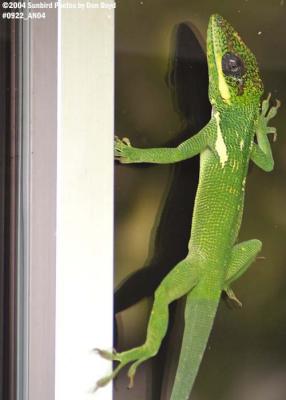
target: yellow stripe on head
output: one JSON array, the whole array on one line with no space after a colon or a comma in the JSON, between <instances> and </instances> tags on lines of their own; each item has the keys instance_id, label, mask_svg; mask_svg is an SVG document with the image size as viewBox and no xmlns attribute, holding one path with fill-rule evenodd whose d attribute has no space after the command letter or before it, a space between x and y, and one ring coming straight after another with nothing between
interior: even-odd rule
<instances>
[{"instance_id":1,"label":"yellow stripe on head","mask_svg":"<svg viewBox=\"0 0 286 400\"><path fill-rule=\"evenodd\" d=\"M222 54L217 52L215 48L215 60L217 69L218 77L218 83L219 91L223 100L229 104L230 104L230 99L231 97L229 89L227 84L222 70Z\"/></svg>"}]
</instances>

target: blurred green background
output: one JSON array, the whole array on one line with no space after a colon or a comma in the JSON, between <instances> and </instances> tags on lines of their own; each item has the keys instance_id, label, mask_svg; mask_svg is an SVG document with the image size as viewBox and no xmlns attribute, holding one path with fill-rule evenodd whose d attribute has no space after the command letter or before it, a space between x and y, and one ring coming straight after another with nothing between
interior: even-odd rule
<instances>
[{"instance_id":1,"label":"blurred green background","mask_svg":"<svg viewBox=\"0 0 286 400\"><path fill-rule=\"evenodd\" d=\"M118 136L128 136L132 144L141 147L160 146L173 138L182 127L182 121L173 108L170 93L165 81L170 48L170 37L174 25L186 21L191 21L205 38L209 15L216 12L227 18L258 58L266 93L270 92L283 102L278 117L270 124L278 128L278 140L272 146L275 162L275 170L268 174L254 166L248 177L244 217L239 240L258 238L264 243L261 255L267 258L253 264L247 273L235 283L234 290L243 304L242 310L230 310L222 301L220 306L210 340L191 399L198 400L286 400L286 135L286 5L282 0L123 0L116 2L116 89L115 104L116 110L115 131ZM147 168L115 165L115 187L116 193L115 216L115 286L143 265L152 252L152 241L162 204L171 181L173 166L154 166ZM118 315L119 339L118 349L127 348L143 342L152 299L146 299ZM126 386L127 382L124 372L115 384L114 399L151 400L150 387L151 377L148 365L139 369L134 389L127 391ZM160 400L169 400L166 396Z\"/></svg>"}]
</instances>

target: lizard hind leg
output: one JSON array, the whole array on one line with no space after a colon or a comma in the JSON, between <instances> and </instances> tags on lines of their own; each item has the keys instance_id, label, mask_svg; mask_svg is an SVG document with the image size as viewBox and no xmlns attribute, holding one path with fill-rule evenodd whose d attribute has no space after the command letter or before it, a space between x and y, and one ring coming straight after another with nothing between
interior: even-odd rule
<instances>
[{"instance_id":1,"label":"lizard hind leg","mask_svg":"<svg viewBox=\"0 0 286 400\"><path fill-rule=\"evenodd\" d=\"M137 367L146 360L156 355L167 330L169 317L169 311L168 307L171 302L187 294L198 282L198 272L194 265L192 265L187 257L186 259L178 263L175 267L163 280L155 292L155 297L148 324L146 340L143 345L120 353L111 353L100 350L98 352L102 357L119 362L119 364L111 374L98 381L96 387L104 386L113 379L126 364L133 363L129 369L128 374L130 381L129 387L132 387Z\"/></svg>"},{"instance_id":2,"label":"lizard hind leg","mask_svg":"<svg viewBox=\"0 0 286 400\"><path fill-rule=\"evenodd\" d=\"M230 264L227 273L225 283L225 287L229 287L231 283L237 279L245 272L255 259L258 253L261 251L262 245L261 241L256 239L252 239L244 242L239 243L234 246L232 250Z\"/></svg>"},{"instance_id":3,"label":"lizard hind leg","mask_svg":"<svg viewBox=\"0 0 286 400\"><path fill-rule=\"evenodd\" d=\"M224 290L230 300L234 302L235 305L241 307L242 305L240 301L236 297L233 291L230 287L232 283L242 275L249 267L255 259L257 255L261 250L262 244L258 239L254 239L239 243L234 246L232 250L230 264L227 272L226 279L224 285Z\"/></svg>"}]
</instances>

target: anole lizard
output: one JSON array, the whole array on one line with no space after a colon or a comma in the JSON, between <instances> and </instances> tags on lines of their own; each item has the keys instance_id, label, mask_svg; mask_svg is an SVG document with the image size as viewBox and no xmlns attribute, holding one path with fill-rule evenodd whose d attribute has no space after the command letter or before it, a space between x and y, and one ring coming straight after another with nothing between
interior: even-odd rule
<instances>
[{"instance_id":1,"label":"anole lizard","mask_svg":"<svg viewBox=\"0 0 286 400\"><path fill-rule=\"evenodd\" d=\"M98 350L99 354L106 359L118 361L118 365L110 375L97 381L97 387L103 386L113 379L126 364L132 362L128 375L132 387L136 368L146 360L156 355L168 327L168 307L171 302L183 296L187 296L185 312L185 327L179 364L170 400L187 400L193 386L208 340L222 292L225 291L230 298L237 300L229 285L247 270L261 249L262 243L255 239L236 244L242 218L246 177L250 160L265 171L272 171L274 164L268 134L273 134L276 139L276 128L267 126L269 120L275 116L280 105L279 100L273 108L269 106L270 95L264 100L260 112L260 99L263 92L263 86L255 57L229 23L218 14L210 16L207 35L207 52L209 75L209 99L212 105L212 116L210 121L201 131L175 148L162 148L140 149L132 146L127 138L115 138L115 157L122 163L135 163L144 162L161 164L178 162L200 154L200 175L194 209L188 257L178 263L163 280L155 292L155 297L148 325L146 341L143 345L120 353Z\"/></svg>"}]
</instances>

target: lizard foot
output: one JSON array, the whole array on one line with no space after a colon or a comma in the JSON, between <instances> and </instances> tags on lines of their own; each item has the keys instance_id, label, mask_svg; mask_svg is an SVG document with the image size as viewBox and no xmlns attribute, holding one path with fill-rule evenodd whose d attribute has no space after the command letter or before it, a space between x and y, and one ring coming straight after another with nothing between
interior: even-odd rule
<instances>
[{"instance_id":1,"label":"lizard foot","mask_svg":"<svg viewBox=\"0 0 286 400\"><path fill-rule=\"evenodd\" d=\"M273 141L276 141L277 137L277 132L275 127L272 127L268 126L268 122L273 118L276 116L278 110L281 105L280 101L276 99L276 105L270 107L270 103L271 93L269 93L268 97L262 102L261 113L258 119L258 130L266 134L273 134Z\"/></svg>"},{"instance_id":2,"label":"lizard foot","mask_svg":"<svg viewBox=\"0 0 286 400\"><path fill-rule=\"evenodd\" d=\"M129 139L125 137L121 139L120 139L116 136L115 135L114 148L115 160L119 161L121 163L131 163L135 161L132 158L135 149L131 146L131 143Z\"/></svg>"},{"instance_id":3,"label":"lizard foot","mask_svg":"<svg viewBox=\"0 0 286 400\"><path fill-rule=\"evenodd\" d=\"M124 366L133 361L134 361L130 367L128 371L127 375L129 379L129 383L128 387L129 389L133 387L135 374L138 366L146 360L154 355L154 353L150 354L147 348L144 345L121 353L114 352L116 351L110 352L104 350L94 349L98 354L105 359L114 361L118 361L119 363L112 373L108 375L97 381L96 385L95 390L106 385L117 376L119 372Z\"/></svg>"},{"instance_id":4,"label":"lizard foot","mask_svg":"<svg viewBox=\"0 0 286 400\"><path fill-rule=\"evenodd\" d=\"M119 372L124 366L125 364L120 363L113 371L112 373L102 378L96 382L96 385L94 391L95 391L100 388L106 386L109 382L113 380ZM104 350L98 349L94 349L94 351L98 353L101 357L107 360L114 361L119 361L121 360L117 357L121 354L118 353L114 350L111 352Z\"/></svg>"}]
</instances>

